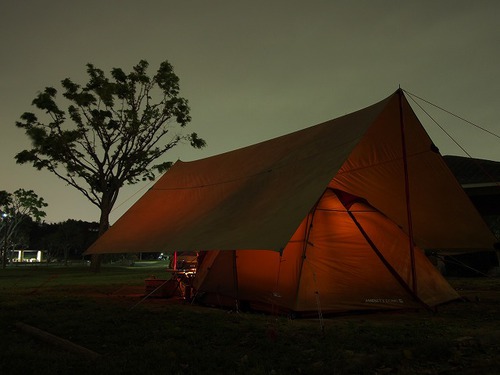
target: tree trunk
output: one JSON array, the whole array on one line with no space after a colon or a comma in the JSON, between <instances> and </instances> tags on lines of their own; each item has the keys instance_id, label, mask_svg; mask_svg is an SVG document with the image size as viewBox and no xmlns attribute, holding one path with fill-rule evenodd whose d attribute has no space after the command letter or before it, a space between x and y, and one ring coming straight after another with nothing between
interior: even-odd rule
<instances>
[{"instance_id":1,"label":"tree trunk","mask_svg":"<svg viewBox=\"0 0 500 375\"><path fill-rule=\"evenodd\" d=\"M91 271L95 273L99 273L101 268L102 258L102 254L95 254L91 255L91 263L90 265Z\"/></svg>"},{"instance_id":2,"label":"tree trunk","mask_svg":"<svg viewBox=\"0 0 500 375\"><path fill-rule=\"evenodd\" d=\"M109 228L109 215L111 211L111 203L107 201L103 198L101 206L101 212L99 224L99 231L98 235L99 237L105 233ZM92 272L99 273L101 268L102 258L103 258L102 254L92 254L91 257L91 262L90 267Z\"/></svg>"},{"instance_id":3,"label":"tree trunk","mask_svg":"<svg viewBox=\"0 0 500 375\"><path fill-rule=\"evenodd\" d=\"M2 254L2 260L1 258L2 265L2 269L5 269L7 264L7 256L8 240L7 231L8 227L6 226L5 230L6 232L4 238L3 250L1 254Z\"/></svg>"}]
</instances>

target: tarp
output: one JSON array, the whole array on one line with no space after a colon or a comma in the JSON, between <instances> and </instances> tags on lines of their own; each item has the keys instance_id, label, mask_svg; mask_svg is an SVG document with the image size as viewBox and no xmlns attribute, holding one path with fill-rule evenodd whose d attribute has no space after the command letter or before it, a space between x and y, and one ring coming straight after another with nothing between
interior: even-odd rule
<instances>
[{"instance_id":1,"label":"tarp","mask_svg":"<svg viewBox=\"0 0 500 375\"><path fill-rule=\"evenodd\" d=\"M415 243L422 248L460 250L491 249L495 239L449 170L402 93L398 91L387 98L369 107L330 121L244 148L192 162L178 162L103 235L87 250L86 254L107 253L254 249L279 251L284 249L300 224L323 194L328 185L363 198L407 233L408 227L401 126L403 124L407 156L410 203Z\"/></svg>"}]
</instances>

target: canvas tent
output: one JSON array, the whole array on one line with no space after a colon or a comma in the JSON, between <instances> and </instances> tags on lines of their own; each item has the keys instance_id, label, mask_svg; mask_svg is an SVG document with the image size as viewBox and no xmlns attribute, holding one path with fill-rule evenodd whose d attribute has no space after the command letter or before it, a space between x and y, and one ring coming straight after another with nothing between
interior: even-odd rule
<instances>
[{"instance_id":1,"label":"canvas tent","mask_svg":"<svg viewBox=\"0 0 500 375\"><path fill-rule=\"evenodd\" d=\"M492 248L495 239L453 176L409 105L402 91L398 90L386 99L351 114L299 131L244 148L192 162L178 162L101 237L87 250L87 254L106 253L186 251L207 251L194 282L199 296L211 301L243 301L255 307L277 308L301 313L321 309L325 312L423 306L434 306L458 296L426 258L421 249L464 252Z\"/></svg>"}]
</instances>

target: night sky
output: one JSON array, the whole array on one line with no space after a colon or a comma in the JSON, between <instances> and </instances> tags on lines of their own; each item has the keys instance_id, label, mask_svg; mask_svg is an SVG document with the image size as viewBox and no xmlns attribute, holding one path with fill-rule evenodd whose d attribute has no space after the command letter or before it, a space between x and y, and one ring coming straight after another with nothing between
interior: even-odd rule
<instances>
[{"instance_id":1,"label":"night sky","mask_svg":"<svg viewBox=\"0 0 500 375\"><path fill-rule=\"evenodd\" d=\"M13 155L30 146L23 130L14 127L22 112L34 111L31 102L37 93L47 86L60 87L60 81L68 76L78 83L86 83L86 63L92 63L107 72L113 67L121 67L127 72L142 59L149 61L152 74L161 61L168 60L180 78L181 94L189 100L193 120L185 130L197 132L209 145L203 150L195 150L186 145L172 150L168 155L169 160L194 160L249 145L329 120L373 104L394 92L398 86L496 133L500 133L500 48L500 1L426 1L354 1L234 0L70 1L0 0L0 190L32 189L48 203L46 222L57 222L71 218L98 222L98 210L78 192L47 171L38 171L28 165L16 165ZM431 107L426 107L435 119L474 157L500 161L499 140ZM442 154L464 155L463 151L444 135L437 125L415 108L416 112ZM112 223L144 193L147 185L139 184L123 189L111 217Z\"/></svg>"}]
</instances>

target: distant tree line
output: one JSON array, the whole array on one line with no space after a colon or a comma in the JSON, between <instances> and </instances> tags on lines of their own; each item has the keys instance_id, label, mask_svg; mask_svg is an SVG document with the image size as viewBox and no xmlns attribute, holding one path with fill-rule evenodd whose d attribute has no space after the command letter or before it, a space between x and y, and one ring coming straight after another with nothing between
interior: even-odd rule
<instances>
[{"instance_id":1,"label":"distant tree line","mask_svg":"<svg viewBox=\"0 0 500 375\"><path fill-rule=\"evenodd\" d=\"M42 223L34 221L28 218L17 231L16 237L12 239L10 246L11 250L18 249L27 250L31 249L36 250L45 250L47 261L53 261L66 262L69 260L82 260L83 252L98 238L99 223L70 219L63 222L55 223Z\"/></svg>"}]
</instances>

